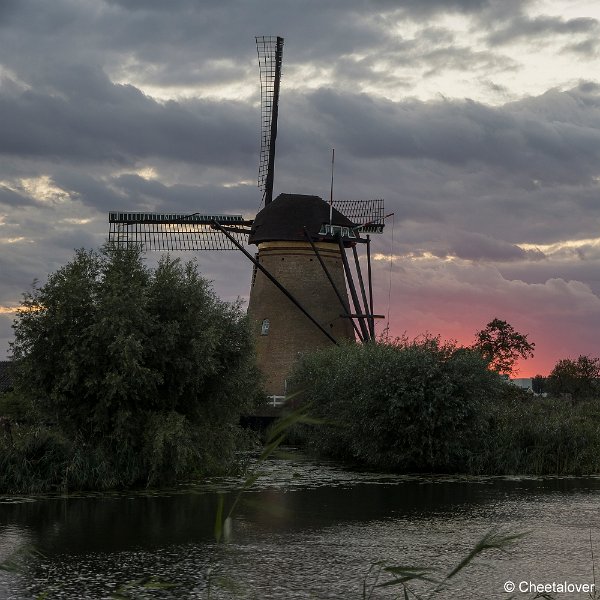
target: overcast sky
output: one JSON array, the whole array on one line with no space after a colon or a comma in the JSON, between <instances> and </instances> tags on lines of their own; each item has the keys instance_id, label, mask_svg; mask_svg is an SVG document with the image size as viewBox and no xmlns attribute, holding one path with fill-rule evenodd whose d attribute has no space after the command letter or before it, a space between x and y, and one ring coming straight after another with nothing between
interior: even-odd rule
<instances>
[{"instance_id":1,"label":"overcast sky","mask_svg":"<svg viewBox=\"0 0 600 600\"><path fill-rule=\"evenodd\" d=\"M387 211L396 213L377 240L375 269L377 312L389 313L391 334L415 336L426 331L466 343L495 316L507 320L537 344L536 358L522 364L521 376L548 372L559 358L600 354L600 4L593 0L144 0L2 0L0 12L0 359L7 353L14 311L24 291L72 258L74 248L101 246L108 231L107 211L117 209L255 214L262 196L256 185L259 144L259 80L254 35L282 35L285 39L275 191L329 196L331 148L336 150L336 195L337 199L385 198ZM198 253L200 268L224 299L248 296L251 265L237 253Z\"/></svg>"}]
</instances>

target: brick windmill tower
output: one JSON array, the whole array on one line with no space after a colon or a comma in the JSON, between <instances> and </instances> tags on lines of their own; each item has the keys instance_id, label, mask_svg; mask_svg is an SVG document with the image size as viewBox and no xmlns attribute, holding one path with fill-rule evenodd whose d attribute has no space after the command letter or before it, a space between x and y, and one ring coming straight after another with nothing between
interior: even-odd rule
<instances>
[{"instance_id":1,"label":"brick windmill tower","mask_svg":"<svg viewBox=\"0 0 600 600\"><path fill-rule=\"evenodd\" d=\"M239 215L167 214L111 211L109 241L118 244L134 244L153 250L238 250L254 264L249 300L248 313L256 347L258 363L265 377L265 388L276 404L285 395L287 376L300 355L324 346L358 339L365 342L375 338L371 276L370 233L382 233L384 224L383 200L325 201L318 196L283 193L273 199L274 169L283 46L282 37L256 37L261 79L261 118L262 122L259 185L262 189L264 206L252 220ZM366 248L367 286L364 280L357 249L360 245ZM256 245L258 250L253 256L244 245Z\"/></svg>"}]
</instances>

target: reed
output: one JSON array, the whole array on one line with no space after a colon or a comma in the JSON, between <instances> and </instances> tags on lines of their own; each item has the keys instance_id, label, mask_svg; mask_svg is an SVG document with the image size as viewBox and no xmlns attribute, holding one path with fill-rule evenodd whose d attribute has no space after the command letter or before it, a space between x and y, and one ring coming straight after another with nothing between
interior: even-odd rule
<instances>
[{"instance_id":1,"label":"reed","mask_svg":"<svg viewBox=\"0 0 600 600\"><path fill-rule=\"evenodd\" d=\"M482 449L470 465L471 472L497 474L568 475L586 475L600 473L600 401L596 399L571 402L560 398L523 396L519 394L511 394L486 407L488 422L487 434L482 441Z\"/></svg>"},{"instance_id":2,"label":"reed","mask_svg":"<svg viewBox=\"0 0 600 600\"><path fill-rule=\"evenodd\" d=\"M519 540L526 534L521 533L517 534L505 532L499 529L492 529L479 539L467 555L463 557L453 569L446 573L440 573L433 567L420 567L397 565L390 565L383 561L372 564L364 580L362 588L362 600L370 600L375 590L379 588L398 588L401 592L404 599L424 600L425 598L452 597L452 586L460 573L475 561L481 554L493 551L507 552ZM417 583L421 584L418 591L413 585Z\"/></svg>"}]
</instances>

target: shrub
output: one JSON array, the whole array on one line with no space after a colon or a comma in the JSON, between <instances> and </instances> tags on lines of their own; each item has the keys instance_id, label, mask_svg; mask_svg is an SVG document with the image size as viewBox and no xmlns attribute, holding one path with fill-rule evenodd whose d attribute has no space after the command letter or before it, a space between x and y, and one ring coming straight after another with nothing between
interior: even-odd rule
<instances>
[{"instance_id":1,"label":"shrub","mask_svg":"<svg viewBox=\"0 0 600 600\"><path fill-rule=\"evenodd\" d=\"M428 337L417 341L398 340L393 343L376 343L329 348L303 357L292 380L293 389L299 390L304 401L312 403L314 414L330 424L324 427L305 430L302 434L311 448L322 454L353 461L373 467L401 470L466 470L479 451L486 427L484 404L496 398L503 384L498 375L487 368L487 363L477 351L442 342L437 338Z\"/></svg>"}]
</instances>

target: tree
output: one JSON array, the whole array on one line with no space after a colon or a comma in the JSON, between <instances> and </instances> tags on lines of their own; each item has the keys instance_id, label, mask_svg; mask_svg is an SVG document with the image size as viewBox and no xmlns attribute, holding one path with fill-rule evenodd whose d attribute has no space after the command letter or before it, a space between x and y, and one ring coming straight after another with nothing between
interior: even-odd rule
<instances>
[{"instance_id":1,"label":"tree","mask_svg":"<svg viewBox=\"0 0 600 600\"><path fill-rule=\"evenodd\" d=\"M598 394L600 390L600 359L584 355L580 355L576 360L568 359L562 359L557 362L550 374L547 381L547 386L548 390L552 395L559 396L563 394L569 394L576 399L583 399L592 397Z\"/></svg>"},{"instance_id":2,"label":"tree","mask_svg":"<svg viewBox=\"0 0 600 600\"><path fill-rule=\"evenodd\" d=\"M192 262L182 265L178 259L163 257L154 271L145 267L139 249L106 246L99 251L77 251L74 259L49 277L47 283L26 294L14 325L15 335L12 350L16 366L16 392L36 403L43 423L53 423L63 438L74 442L65 451L68 460L75 461L90 472L105 469L103 484L81 477L80 486L97 487L113 484L157 483L173 477L225 467L234 454L240 413L248 411L259 395L259 381L246 320L238 305L220 302Z\"/></svg>"},{"instance_id":3,"label":"tree","mask_svg":"<svg viewBox=\"0 0 600 600\"><path fill-rule=\"evenodd\" d=\"M524 359L533 357L535 344L527 340L527 335L519 333L506 321L494 318L484 329L476 333L476 340L473 348L480 352L492 369L501 374L510 376L516 373L515 364L519 358Z\"/></svg>"}]
</instances>

